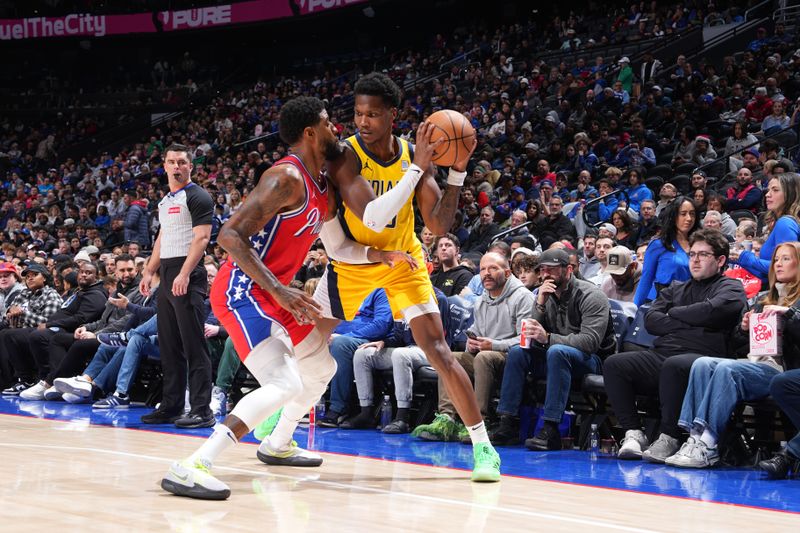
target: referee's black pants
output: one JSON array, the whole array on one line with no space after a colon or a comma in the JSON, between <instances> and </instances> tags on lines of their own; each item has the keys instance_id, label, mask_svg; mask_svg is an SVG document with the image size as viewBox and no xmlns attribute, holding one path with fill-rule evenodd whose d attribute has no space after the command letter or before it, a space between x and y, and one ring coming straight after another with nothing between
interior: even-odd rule
<instances>
[{"instance_id":1,"label":"referee's black pants","mask_svg":"<svg viewBox=\"0 0 800 533\"><path fill-rule=\"evenodd\" d=\"M180 414L183 410L188 373L189 393L192 414L209 415L212 384L212 368L204 333L205 308L204 303L208 290L207 273L201 263L191 273L186 295L175 297L172 293L173 282L183 265L185 258L162 259L160 271L161 278L157 301L157 315L158 337L163 373L163 388L161 409L169 413Z\"/></svg>"}]
</instances>

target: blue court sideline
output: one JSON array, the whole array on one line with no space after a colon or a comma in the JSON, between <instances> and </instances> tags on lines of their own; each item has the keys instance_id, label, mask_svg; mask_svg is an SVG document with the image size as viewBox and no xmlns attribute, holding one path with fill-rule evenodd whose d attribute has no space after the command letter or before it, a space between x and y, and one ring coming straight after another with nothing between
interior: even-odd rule
<instances>
[{"instance_id":1,"label":"blue court sideline","mask_svg":"<svg viewBox=\"0 0 800 533\"><path fill-rule=\"evenodd\" d=\"M711 470L685 470L637 462L625 462L603 457L593 460L586 451L567 451L541 453L530 452L520 446L500 448L503 474L522 477L644 493L800 513L800 479L773 481L763 479L759 471L741 468L719 468ZM430 443L417 440L407 435L398 436L384 435L376 430L351 431L317 428L314 432L314 448L320 451L411 463L463 469L471 468L471 446L454 443ZM60 402L26 402L13 398L0 398L0 414L28 416L98 425L201 436L209 435L212 430L178 430L171 425L151 426L142 425L138 418L150 410L140 407L115 411L93 411L89 405L71 405ZM295 436L302 447L308 442L308 428L302 425ZM244 442L256 442L250 434Z\"/></svg>"}]
</instances>

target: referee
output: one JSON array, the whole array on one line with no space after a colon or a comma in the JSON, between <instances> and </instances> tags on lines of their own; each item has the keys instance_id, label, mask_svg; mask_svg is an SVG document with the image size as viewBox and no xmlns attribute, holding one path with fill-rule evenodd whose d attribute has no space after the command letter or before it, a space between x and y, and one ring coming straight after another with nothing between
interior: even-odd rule
<instances>
[{"instance_id":1,"label":"referee","mask_svg":"<svg viewBox=\"0 0 800 533\"><path fill-rule=\"evenodd\" d=\"M151 280L154 273L160 267L161 290L157 293L158 336L163 374L163 393L160 407L140 419L147 424L175 423L180 428L212 427L216 422L209 407L211 392L211 362L204 335L204 303L208 290L207 275L201 261L210 238L213 207L213 201L207 192L191 181L192 162L187 146L173 144L167 147L164 165L170 191L158 204L161 229L155 242L151 258L144 270L140 286L141 293L149 297ZM183 416L187 375L188 375L191 410Z\"/></svg>"}]
</instances>

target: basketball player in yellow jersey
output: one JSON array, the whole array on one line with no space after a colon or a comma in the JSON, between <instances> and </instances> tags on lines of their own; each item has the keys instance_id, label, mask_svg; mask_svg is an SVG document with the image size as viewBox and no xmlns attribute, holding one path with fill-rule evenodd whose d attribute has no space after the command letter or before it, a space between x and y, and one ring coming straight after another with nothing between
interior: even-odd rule
<instances>
[{"instance_id":1,"label":"basketball player in yellow jersey","mask_svg":"<svg viewBox=\"0 0 800 533\"><path fill-rule=\"evenodd\" d=\"M452 400L472 439L475 462L472 477L473 481L500 481L500 458L489 441L471 383L465 371L454 358L447 344L429 276L426 269L421 244L415 236L413 202L415 197L426 226L436 235L447 233L452 224L469 159L475 146L450 169L446 188L443 193L435 181L435 166L421 169L413 164L413 146L392 134L392 124L396 118L401 96L400 88L384 74L372 73L361 77L355 85L355 123L359 133L348 139L344 156L329 165L329 174L334 182L349 182L359 174L370 183L379 198L392 189L408 188L407 194L391 194L397 199L390 209L377 210L366 208L361 218L346 204L339 202L338 216L343 232L337 239L349 238L356 242L382 250L399 250L407 252L417 260L416 270L405 264L392 268L382 264L356 264L333 259L318 286L315 298L322 306L322 316L350 321L367 295L378 286L384 288L395 317L404 317L409 324L415 340L441 377ZM458 424L445 415L438 415L433 425L455 439ZM332 325L316 322L324 330ZM326 249L332 249L336 242L326 243ZM392 219L388 213L398 213Z\"/></svg>"}]
</instances>

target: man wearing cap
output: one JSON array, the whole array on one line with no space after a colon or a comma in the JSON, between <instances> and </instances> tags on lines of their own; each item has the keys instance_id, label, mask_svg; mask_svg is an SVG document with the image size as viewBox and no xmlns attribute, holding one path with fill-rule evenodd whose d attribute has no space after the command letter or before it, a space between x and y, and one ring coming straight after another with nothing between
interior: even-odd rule
<instances>
[{"instance_id":1,"label":"man wearing cap","mask_svg":"<svg viewBox=\"0 0 800 533\"><path fill-rule=\"evenodd\" d=\"M738 171L735 185L727 189L726 194L727 199L726 204L726 211L730 212L736 210L749 210L754 213L757 213L761 202L762 191L753 184L753 174L749 168L743 167Z\"/></svg>"},{"instance_id":2,"label":"man wearing cap","mask_svg":"<svg viewBox=\"0 0 800 533\"><path fill-rule=\"evenodd\" d=\"M108 294L97 274L97 266L89 261L80 265L78 272L78 289L70 295L62 305L60 310L54 314L44 323L39 325L30 335L27 349L8 353L12 364L17 371L24 369L29 372L36 372L39 379L38 383L20 393L20 398L26 400L45 400L45 391L51 388L52 382L45 381L51 369L50 351L51 343L58 338L73 338L75 330L81 325L99 318L108 298ZM31 265L28 269L33 269L36 265Z\"/></svg>"},{"instance_id":3,"label":"man wearing cap","mask_svg":"<svg viewBox=\"0 0 800 533\"><path fill-rule=\"evenodd\" d=\"M713 161L717 158L717 154L711 145L709 137L706 135L701 134L696 136L693 149L691 162L692 162L700 166Z\"/></svg>"},{"instance_id":4,"label":"man wearing cap","mask_svg":"<svg viewBox=\"0 0 800 533\"><path fill-rule=\"evenodd\" d=\"M610 299L628 302L632 302L641 276L641 272L634 257L633 252L624 246L616 246L607 253L607 257L605 271L609 276L600 286L601 291Z\"/></svg>"},{"instance_id":5,"label":"man wearing cap","mask_svg":"<svg viewBox=\"0 0 800 533\"><path fill-rule=\"evenodd\" d=\"M707 182L707 176L704 171L699 169L695 169L692 174L691 179L691 185L692 191L697 191L695 190L701 189L705 191Z\"/></svg>"},{"instance_id":6,"label":"man wearing cap","mask_svg":"<svg viewBox=\"0 0 800 533\"><path fill-rule=\"evenodd\" d=\"M547 383L543 414L544 428L533 438L524 442L527 448L534 450L561 450L561 437L558 427L568 400L572 379L580 379L587 373L602 373L602 359L614 352L616 344L608 299L593 284L576 278L565 250L553 249L543 253L538 261L542 283L538 289L533 316L534 322L523 333L531 343L531 348L513 347L509 350L500 391L501 395L497 411L501 416L500 427L489 436L494 444L515 444L519 442L519 419L517 415L521 402L527 374L531 372L537 377L546 376Z\"/></svg>"},{"instance_id":7,"label":"man wearing cap","mask_svg":"<svg viewBox=\"0 0 800 533\"><path fill-rule=\"evenodd\" d=\"M754 175L761 171L761 155L759 151L754 147L752 147L747 149L742 152L742 166L750 171Z\"/></svg>"},{"instance_id":8,"label":"man wearing cap","mask_svg":"<svg viewBox=\"0 0 800 533\"><path fill-rule=\"evenodd\" d=\"M14 264L7 262L0 262L0 317L4 317L8 308L14 300L15 296L25 288L20 282L20 276Z\"/></svg>"},{"instance_id":9,"label":"man wearing cap","mask_svg":"<svg viewBox=\"0 0 800 533\"><path fill-rule=\"evenodd\" d=\"M629 94L632 92L633 84L633 71L630 65L630 60L627 56L623 56L618 62L620 66L620 71L616 81L621 83L621 88Z\"/></svg>"},{"instance_id":10,"label":"man wearing cap","mask_svg":"<svg viewBox=\"0 0 800 533\"><path fill-rule=\"evenodd\" d=\"M10 353L23 351L29 353L29 338L39 325L43 324L61 308L62 298L52 286L52 279L48 270L42 265L33 263L21 272L26 286L16 297L0 320L5 327L0 332L0 366L2 370L3 387L9 385L12 375L16 377L16 383L2 391L3 395L16 396L34 384L34 373L29 368L14 368L12 373Z\"/></svg>"}]
</instances>

